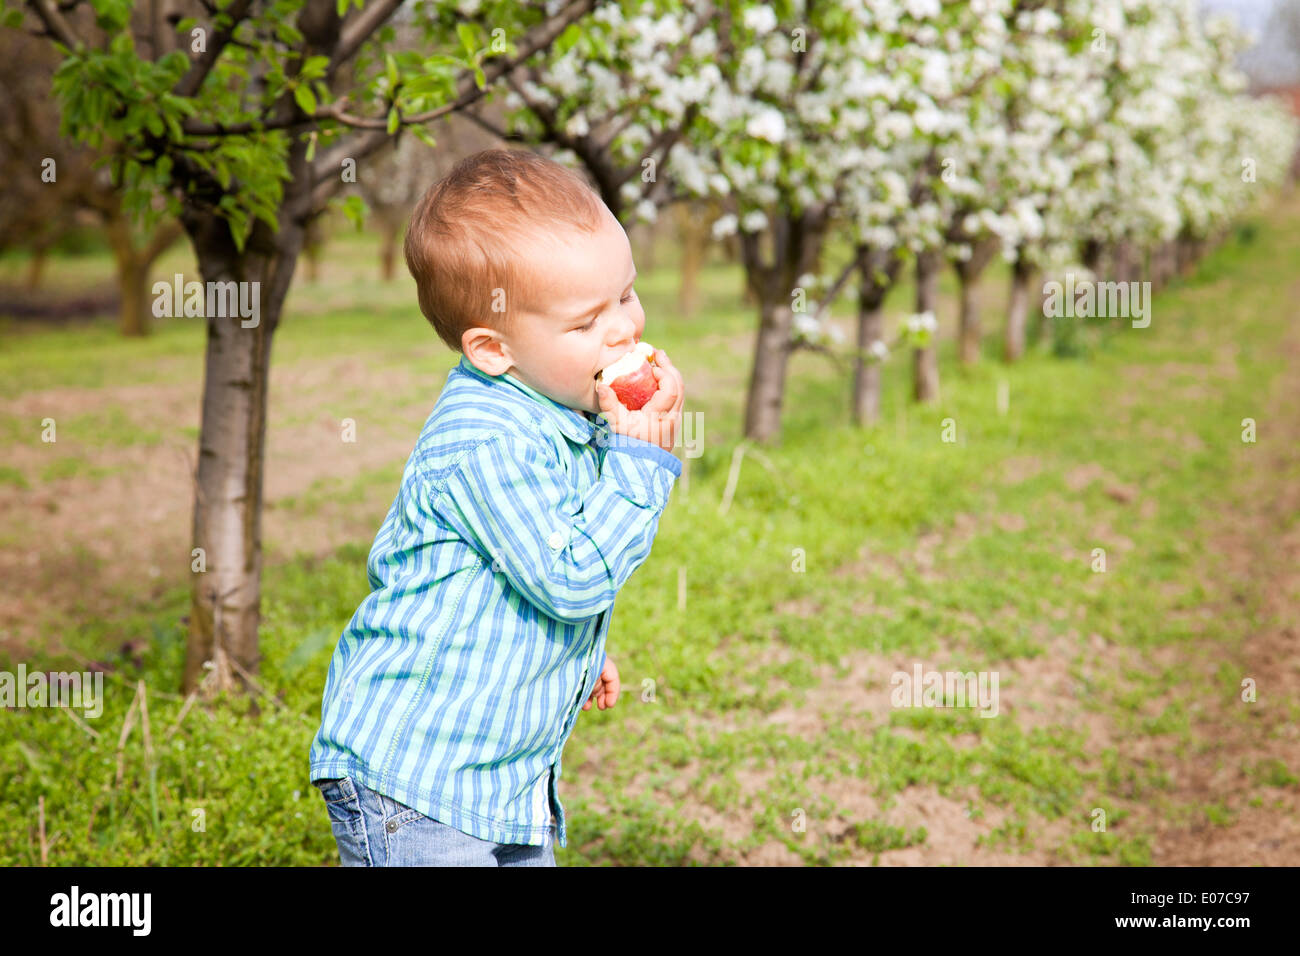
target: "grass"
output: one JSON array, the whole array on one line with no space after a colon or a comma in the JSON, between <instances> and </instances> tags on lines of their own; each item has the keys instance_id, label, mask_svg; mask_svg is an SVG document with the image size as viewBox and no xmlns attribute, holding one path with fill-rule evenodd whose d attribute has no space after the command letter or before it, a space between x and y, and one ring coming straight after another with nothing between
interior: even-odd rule
<instances>
[{"instance_id":1,"label":"grass","mask_svg":"<svg viewBox=\"0 0 1300 956\"><path fill-rule=\"evenodd\" d=\"M1063 863L1149 864L1153 843L1131 811L1169 790L1167 768L1133 760L1063 723L1034 726L1033 682L1012 680L1020 663L1051 659L1071 693L1066 712L1099 715L1121 732L1194 746L1191 699L1236 688L1231 667L1206 687L1191 666L1153 667L1147 654L1209 641L1230 658L1240 622L1199 611L1244 584L1216 577L1205 503L1226 500L1242 457L1260 450L1239 440L1243 417L1270 423L1260 397L1281 368L1287 292L1275 277L1300 274L1297 210L1291 205L1260 216L1154 301L1150 329L1093 325L1072 330L1073 356L1053 356L1045 339L1014 367L998 363L991 331L983 364L958 371L951 336L941 342L942 400L927 408L911 405L905 355L886 365L882 423L861 431L848 420L848 381L820 355L793 355L781 440L764 451L772 469L747 455L729 514L718 508L741 422L754 314L738 301L739 272L717 261L702 276L703 310L693 318L677 316L671 250L637 284L650 317L646 337L672 353L705 424L704 455L690 460L689 492L678 482L649 559L620 594L608 649L623 674L624 695L613 711L585 713L566 749L560 791L570 826L561 865L726 864L766 847L808 864L881 861L881 853L935 848L935 832L886 818L922 787L960 804L990 851L1048 853ZM329 554L294 555L264 569L260 714L236 700L182 714L176 690L183 661L188 569L167 569L154 595L106 621L74 606L45 609L53 649L41 665L71 667L90 657L109 664L104 715L83 726L52 710L12 710L0 715L0 864L39 863L35 802L44 795L52 864L314 865L338 861L323 805L307 779L307 749L319 719L321 691L336 637L365 593L366 537ZM0 493L24 494L65 476L96 480L94 449L195 437L192 425L138 427L127 408L96 402L97 393L148 382L201 382L202 328L184 320L159 320L152 338L124 342L106 319L70 329L0 328L0 400L37 399L49 390L84 389L86 412L59 424L60 433L89 435L82 453L33 470L0 466ZM407 279L386 287L370 279L365 240L348 237L333 249L319 284L296 283L277 343L272 375L350 355L362 362L374 386L413 367L440 383L453 362L416 311ZM856 695L885 685L886 672L839 699L823 700L823 676L875 655L938 669L1000 671L1004 678L999 720L956 709L864 710ZM298 522L322 521L341 501L383 520L402 462L347 477L327 476L272 506ZM117 786L118 736L140 680L146 683L153 749L146 753L137 727L122 750L122 783ZM0 404L0 433L7 442L39 442L39 419ZM780 710L830 714L806 733L773 718ZM1295 784L1289 768L1263 764L1253 770L1261 787ZM985 322L994 327L1006 292L990 287ZM338 419L369 400L360 394L322 410ZM1232 822L1227 806L1207 805L1199 813L1217 826ZM903 284L889 299L894 316L909 310L911 289ZM80 566L90 587L101 559L85 553ZM157 272L191 271L174 250ZM1241 616L1252 615L1260 594L1244 592ZM995 404L1000 382L1012 397L1006 415ZM1094 809L1106 812L1107 830L1093 831ZM1096 548L1106 551L1105 572L1094 571ZM956 441L942 440L947 418L956 424ZM1145 664L1111 667L1118 653ZM52 282L69 267L52 262ZM1080 484L1088 467L1105 473Z\"/></svg>"}]
</instances>

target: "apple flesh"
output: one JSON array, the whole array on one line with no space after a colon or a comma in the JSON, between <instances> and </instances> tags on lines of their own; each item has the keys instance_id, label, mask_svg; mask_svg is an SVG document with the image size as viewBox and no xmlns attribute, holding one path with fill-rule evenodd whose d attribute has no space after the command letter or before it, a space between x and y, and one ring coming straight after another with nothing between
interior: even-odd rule
<instances>
[{"instance_id":1,"label":"apple flesh","mask_svg":"<svg viewBox=\"0 0 1300 956\"><path fill-rule=\"evenodd\" d=\"M610 387L620 402L629 410L640 410L659 389L651 367L654 357L654 348L645 342L639 342L633 350L602 371L598 378L600 382Z\"/></svg>"}]
</instances>

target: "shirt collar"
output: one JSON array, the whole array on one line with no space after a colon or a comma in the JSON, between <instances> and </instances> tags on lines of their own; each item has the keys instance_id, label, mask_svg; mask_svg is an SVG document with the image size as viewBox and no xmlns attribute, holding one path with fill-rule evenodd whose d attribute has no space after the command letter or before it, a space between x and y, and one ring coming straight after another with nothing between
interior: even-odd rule
<instances>
[{"instance_id":1,"label":"shirt collar","mask_svg":"<svg viewBox=\"0 0 1300 956\"><path fill-rule=\"evenodd\" d=\"M558 427L565 436L578 444L589 444L593 438L597 426L587 414L563 405L537 391L509 372L496 376L489 376L471 363L463 354L457 367L463 372L474 376L486 382L510 386L535 402L545 419Z\"/></svg>"}]
</instances>

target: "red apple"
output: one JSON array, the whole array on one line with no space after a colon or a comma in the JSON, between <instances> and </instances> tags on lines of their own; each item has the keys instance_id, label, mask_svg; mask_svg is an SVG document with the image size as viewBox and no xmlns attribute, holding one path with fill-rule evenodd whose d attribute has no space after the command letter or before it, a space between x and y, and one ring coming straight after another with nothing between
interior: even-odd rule
<instances>
[{"instance_id":1,"label":"red apple","mask_svg":"<svg viewBox=\"0 0 1300 956\"><path fill-rule=\"evenodd\" d=\"M640 410L658 390L658 383L651 368L654 357L654 348L644 341L638 343L634 349L601 372L598 380L612 389L620 402L629 410Z\"/></svg>"}]
</instances>

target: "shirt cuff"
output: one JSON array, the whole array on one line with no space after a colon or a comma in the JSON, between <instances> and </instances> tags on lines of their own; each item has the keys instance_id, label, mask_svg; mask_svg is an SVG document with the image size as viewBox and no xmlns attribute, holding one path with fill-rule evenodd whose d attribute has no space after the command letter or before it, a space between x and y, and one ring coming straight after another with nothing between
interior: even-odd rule
<instances>
[{"instance_id":1,"label":"shirt cuff","mask_svg":"<svg viewBox=\"0 0 1300 956\"><path fill-rule=\"evenodd\" d=\"M675 478L681 476L682 464L677 457L659 446L641 439L612 432L605 453L617 451L637 457L646 458L670 470Z\"/></svg>"}]
</instances>

